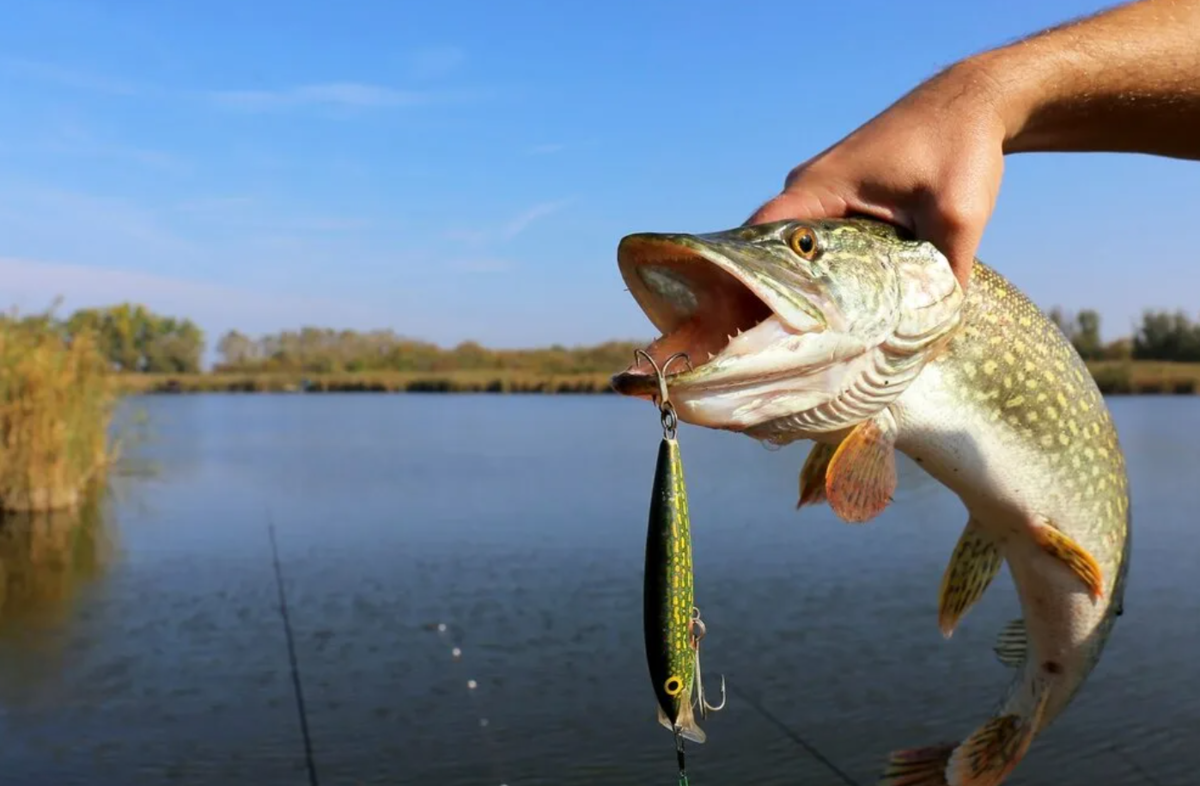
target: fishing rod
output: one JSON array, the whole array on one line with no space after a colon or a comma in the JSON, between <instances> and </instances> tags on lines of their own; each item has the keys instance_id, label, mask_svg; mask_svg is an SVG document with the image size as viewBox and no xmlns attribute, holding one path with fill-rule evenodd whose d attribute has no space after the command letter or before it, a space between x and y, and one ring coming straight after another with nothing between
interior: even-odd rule
<instances>
[{"instance_id":1,"label":"fishing rod","mask_svg":"<svg viewBox=\"0 0 1200 786\"><path fill-rule=\"evenodd\" d=\"M276 543L273 516L268 512L268 527L279 600L279 607L284 627L288 649L290 668L304 748L309 782L310 786L319 786L312 748L305 705L297 661L292 631Z\"/></svg>"}]
</instances>

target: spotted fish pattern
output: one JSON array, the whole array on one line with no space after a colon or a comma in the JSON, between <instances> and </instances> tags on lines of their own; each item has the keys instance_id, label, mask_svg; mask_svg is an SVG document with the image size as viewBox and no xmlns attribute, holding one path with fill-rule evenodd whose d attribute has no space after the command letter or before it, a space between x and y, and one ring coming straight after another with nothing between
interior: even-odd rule
<instances>
[{"instance_id":1,"label":"spotted fish pattern","mask_svg":"<svg viewBox=\"0 0 1200 786\"><path fill-rule=\"evenodd\" d=\"M702 743L706 737L696 724L692 707L696 675L693 633L694 586L690 524L686 486L679 444L675 438L664 438L659 445L647 531L644 582L644 632L648 666L658 705L660 723L670 728L679 726L684 737Z\"/></svg>"}]
</instances>

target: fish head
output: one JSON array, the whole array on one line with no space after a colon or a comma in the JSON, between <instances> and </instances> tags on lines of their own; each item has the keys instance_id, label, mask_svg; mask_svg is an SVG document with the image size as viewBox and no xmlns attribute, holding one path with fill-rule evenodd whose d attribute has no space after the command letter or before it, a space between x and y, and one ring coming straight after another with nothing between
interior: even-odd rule
<instances>
[{"instance_id":1,"label":"fish head","mask_svg":"<svg viewBox=\"0 0 1200 786\"><path fill-rule=\"evenodd\" d=\"M621 239L617 252L618 267L631 295L662 335L644 350L666 374L669 396L681 422L744 433L778 443L848 428L868 418L895 399L959 324L964 295L945 257L930 243L913 240L891 225L865 219L813 220L786 220L702 234L637 232ZM639 358L611 379L617 393L654 400L660 391L654 367ZM679 352L683 357L663 364Z\"/></svg>"}]
</instances>

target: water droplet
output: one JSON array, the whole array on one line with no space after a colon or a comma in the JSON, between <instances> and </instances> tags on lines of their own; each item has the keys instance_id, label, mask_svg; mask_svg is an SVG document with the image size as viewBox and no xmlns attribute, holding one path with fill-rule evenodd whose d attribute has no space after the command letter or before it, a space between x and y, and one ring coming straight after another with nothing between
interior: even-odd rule
<instances>
[{"instance_id":1,"label":"water droplet","mask_svg":"<svg viewBox=\"0 0 1200 786\"><path fill-rule=\"evenodd\" d=\"M462 650L455 646L452 650L452 656L456 659L460 658L462 654Z\"/></svg>"},{"instance_id":2,"label":"water droplet","mask_svg":"<svg viewBox=\"0 0 1200 786\"><path fill-rule=\"evenodd\" d=\"M477 686L477 682L473 679L469 679L467 683L468 689L474 690Z\"/></svg>"}]
</instances>

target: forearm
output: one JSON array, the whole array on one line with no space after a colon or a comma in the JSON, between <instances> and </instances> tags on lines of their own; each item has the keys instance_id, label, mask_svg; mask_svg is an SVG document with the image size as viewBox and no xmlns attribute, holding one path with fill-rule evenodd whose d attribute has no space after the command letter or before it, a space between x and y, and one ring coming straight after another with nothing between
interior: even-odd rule
<instances>
[{"instance_id":1,"label":"forearm","mask_svg":"<svg viewBox=\"0 0 1200 786\"><path fill-rule=\"evenodd\" d=\"M1004 152L1095 151L1134 152L1200 160L1200 0L1144 0L1049 30L1019 42L971 58L956 67L967 82L978 86L994 105L1004 129Z\"/></svg>"}]
</instances>

